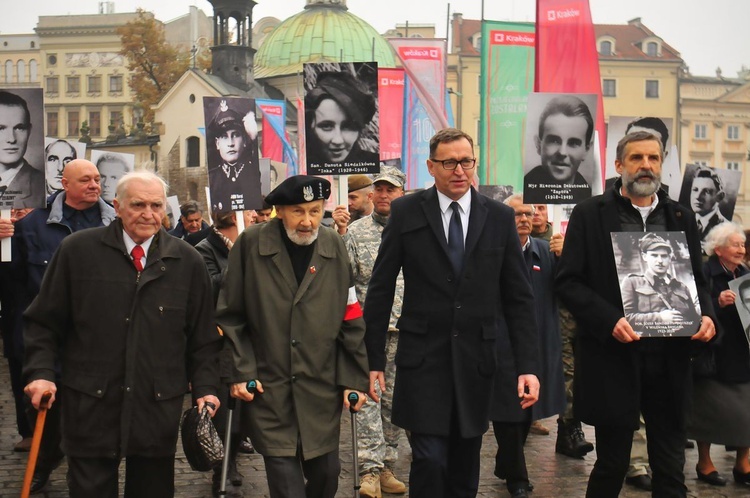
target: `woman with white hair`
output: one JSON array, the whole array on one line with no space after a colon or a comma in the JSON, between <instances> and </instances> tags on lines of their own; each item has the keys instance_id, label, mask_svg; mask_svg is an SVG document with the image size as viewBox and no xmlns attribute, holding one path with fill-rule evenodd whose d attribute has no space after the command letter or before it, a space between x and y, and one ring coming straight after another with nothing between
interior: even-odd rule
<instances>
[{"instance_id":1,"label":"woman with white hair","mask_svg":"<svg viewBox=\"0 0 750 498\"><path fill-rule=\"evenodd\" d=\"M696 379L693 398L693 408L688 436L697 441L699 457L696 469L698 479L716 486L726 486L727 479L721 476L711 460L710 447L712 443L734 447L737 451L733 474L734 480L738 483L750 485L750 409L750 350L747 337L735 304L741 298L729 288L729 281L749 273L743 265L745 253L745 235L741 226L727 221L712 229L706 237L705 252L710 256L703 269L710 286L713 304L718 322L719 334L715 343L707 346L713 349L716 371Z\"/></svg>"}]
</instances>

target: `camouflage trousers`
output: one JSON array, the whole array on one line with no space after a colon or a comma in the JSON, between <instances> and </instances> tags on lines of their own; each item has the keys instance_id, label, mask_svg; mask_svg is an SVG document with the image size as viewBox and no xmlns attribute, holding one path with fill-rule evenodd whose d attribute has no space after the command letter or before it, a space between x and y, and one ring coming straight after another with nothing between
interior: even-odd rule
<instances>
[{"instance_id":1,"label":"camouflage trousers","mask_svg":"<svg viewBox=\"0 0 750 498\"><path fill-rule=\"evenodd\" d=\"M357 418L357 446L360 474L378 472L384 467L393 468L398 457L398 441L402 430L391 423L392 403L396 369L394 361L398 342L398 331L389 331L387 335L386 350L386 368L385 372L386 392L380 394L381 399L380 403L375 403L370 398L358 413Z\"/></svg>"},{"instance_id":2,"label":"camouflage trousers","mask_svg":"<svg viewBox=\"0 0 750 498\"><path fill-rule=\"evenodd\" d=\"M574 367L574 357L573 346L575 335L577 331L577 325L571 313L564 307L560 304L559 308L560 326L562 338L562 351L563 373L565 385L566 401L566 407L562 417L565 422L570 422L574 419L573 414L573 389Z\"/></svg>"}]
</instances>

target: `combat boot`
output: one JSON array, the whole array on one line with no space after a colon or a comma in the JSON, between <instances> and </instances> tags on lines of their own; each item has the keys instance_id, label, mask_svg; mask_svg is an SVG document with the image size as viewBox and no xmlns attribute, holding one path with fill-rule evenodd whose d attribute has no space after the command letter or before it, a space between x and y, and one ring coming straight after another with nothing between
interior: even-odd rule
<instances>
[{"instance_id":1,"label":"combat boot","mask_svg":"<svg viewBox=\"0 0 750 498\"><path fill-rule=\"evenodd\" d=\"M360 482L360 496L370 498L382 498L379 475L371 472L361 475Z\"/></svg>"},{"instance_id":2,"label":"combat boot","mask_svg":"<svg viewBox=\"0 0 750 498\"><path fill-rule=\"evenodd\" d=\"M556 452L573 458L583 458L586 454L594 449L593 443L586 441L580 422L576 421L570 421L566 423L562 419L558 419L558 431L555 449Z\"/></svg>"},{"instance_id":3,"label":"combat boot","mask_svg":"<svg viewBox=\"0 0 750 498\"><path fill-rule=\"evenodd\" d=\"M406 492L406 487L404 483L396 478L392 470L385 466L381 471L379 476L381 491L383 492L393 494L402 494Z\"/></svg>"}]
</instances>

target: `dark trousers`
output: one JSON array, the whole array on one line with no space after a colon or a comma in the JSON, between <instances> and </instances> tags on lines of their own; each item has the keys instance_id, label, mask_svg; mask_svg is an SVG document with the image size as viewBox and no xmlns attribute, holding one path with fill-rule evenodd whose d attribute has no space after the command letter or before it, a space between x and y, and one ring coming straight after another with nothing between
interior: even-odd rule
<instances>
[{"instance_id":1,"label":"dark trousers","mask_svg":"<svg viewBox=\"0 0 750 498\"><path fill-rule=\"evenodd\" d=\"M318 457L308 460L303 460L299 457L264 457L267 479L271 498L334 498L338 487L338 480L341 469L338 449Z\"/></svg>"},{"instance_id":2,"label":"dark trousers","mask_svg":"<svg viewBox=\"0 0 750 498\"><path fill-rule=\"evenodd\" d=\"M479 480L479 462L482 437L462 438L456 424L448 437L412 432L410 441L412 450L412 459L409 482L410 496L414 498L473 498L477 495Z\"/></svg>"},{"instance_id":3,"label":"dark trousers","mask_svg":"<svg viewBox=\"0 0 750 498\"><path fill-rule=\"evenodd\" d=\"M524 447L530 429L531 421L529 411L526 421L514 423L493 421L493 428L498 447L495 459L495 468L494 473L498 478L506 480L506 487L512 493L519 489L529 489L529 480L525 458Z\"/></svg>"},{"instance_id":4,"label":"dark trousers","mask_svg":"<svg viewBox=\"0 0 750 498\"><path fill-rule=\"evenodd\" d=\"M33 429L30 425L25 411L24 400L25 395L23 390L24 386L22 378L22 361L11 355L7 358L9 367L11 386L15 403L16 423L19 434L24 438L29 437L33 435Z\"/></svg>"},{"instance_id":5,"label":"dark trousers","mask_svg":"<svg viewBox=\"0 0 750 498\"><path fill-rule=\"evenodd\" d=\"M172 498L175 492L174 483L174 454L168 457L152 458L130 456L125 458L126 465L124 498ZM71 498L118 498L118 472L120 460L116 459L68 457L68 472L67 479Z\"/></svg>"},{"instance_id":6,"label":"dark trousers","mask_svg":"<svg viewBox=\"0 0 750 498\"><path fill-rule=\"evenodd\" d=\"M666 363L665 353L643 354L641 361L641 408L646 427L648 455L652 473L653 496L661 498L684 498L687 494L684 476L686 428L684 410L681 404L672 391L664 386L670 384L664 380L671 378ZM596 425L595 429L597 460L590 476L586 498L616 498L619 494L628 467L634 427Z\"/></svg>"}]
</instances>

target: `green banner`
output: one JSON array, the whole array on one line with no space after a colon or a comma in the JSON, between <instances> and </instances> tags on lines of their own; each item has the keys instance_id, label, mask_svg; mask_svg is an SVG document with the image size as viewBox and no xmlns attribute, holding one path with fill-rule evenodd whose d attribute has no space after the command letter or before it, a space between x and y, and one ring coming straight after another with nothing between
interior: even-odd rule
<instances>
[{"instance_id":1,"label":"green banner","mask_svg":"<svg viewBox=\"0 0 750 498\"><path fill-rule=\"evenodd\" d=\"M534 78L534 51L535 29L533 23L519 23L484 21L482 29L481 73L481 109L479 182L483 185L510 185L517 194L523 190L523 150L528 94L533 92Z\"/></svg>"}]
</instances>

